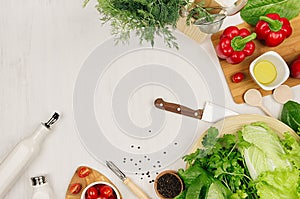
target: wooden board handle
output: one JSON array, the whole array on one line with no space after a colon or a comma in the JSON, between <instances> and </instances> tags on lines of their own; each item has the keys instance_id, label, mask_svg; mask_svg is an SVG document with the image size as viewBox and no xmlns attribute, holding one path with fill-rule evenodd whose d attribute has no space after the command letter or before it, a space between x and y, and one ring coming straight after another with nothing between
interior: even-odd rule
<instances>
[{"instance_id":1,"label":"wooden board handle","mask_svg":"<svg viewBox=\"0 0 300 199\"><path fill-rule=\"evenodd\" d=\"M163 110L169 111L175 113L180 114L191 117L202 120L201 119L203 114L203 110L202 109L194 110L192 109L179 104L172 103L164 101L162 98L157 98L154 103L155 107L156 107Z\"/></svg>"},{"instance_id":2,"label":"wooden board handle","mask_svg":"<svg viewBox=\"0 0 300 199\"><path fill-rule=\"evenodd\" d=\"M150 197L139 187L131 180L128 178L127 178L123 181L126 186L140 199L150 199Z\"/></svg>"}]
</instances>

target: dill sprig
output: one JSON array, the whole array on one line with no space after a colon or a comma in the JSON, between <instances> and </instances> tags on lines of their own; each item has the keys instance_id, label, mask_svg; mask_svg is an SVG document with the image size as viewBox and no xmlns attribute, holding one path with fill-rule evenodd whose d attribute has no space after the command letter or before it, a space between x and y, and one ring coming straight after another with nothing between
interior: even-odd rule
<instances>
[{"instance_id":1,"label":"dill sprig","mask_svg":"<svg viewBox=\"0 0 300 199\"><path fill-rule=\"evenodd\" d=\"M101 16L100 20L104 23L110 22L111 28L111 32L115 37L117 43L120 41L124 43L129 40L131 31L134 31L139 38L141 43L144 41L149 42L154 46L155 36L162 36L166 45L171 48L174 47L178 49L178 45L175 37L172 32L175 28L180 16L180 10L184 7L192 7L188 4L195 4L188 1L190 0L97 0L96 8L100 12ZM203 12L200 5L193 11L193 15L198 14L200 17L199 12ZM90 1L88 0L84 0L84 6ZM193 16L190 14L188 20Z\"/></svg>"}]
</instances>

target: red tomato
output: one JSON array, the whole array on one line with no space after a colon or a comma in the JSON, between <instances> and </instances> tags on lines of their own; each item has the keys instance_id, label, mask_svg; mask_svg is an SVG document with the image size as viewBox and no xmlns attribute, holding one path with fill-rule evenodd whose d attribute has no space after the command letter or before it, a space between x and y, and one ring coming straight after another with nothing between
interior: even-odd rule
<instances>
[{"instance_id":1,"label":"red tomato","mask_svg":"<svg viewBox=\"0 0 300 199\"><path fill-rule=\"evenodd\" d=\"M244 74L242 72L239 72L235 73L232 77L232 82L237 83L241 82L244 78Z\"/></svg>"},{"instance_id":2,"label":"red tomato","mask_svg":"<svg viewBox=\"0 0 300 199\"><path fill-rule=\"evenodd\" d=\"M112 193L114 193L112 188L110 186L106 185L105 185L101 187L100 190L100 195L103 196L107 197L108 198L114 194Z\"/></svg>"},{"instance_id":3,"label":"red tomato","mask_svg":"<svg viewBox=\"0 0 300 199\"><path fill-rule=\"evenodd\" d=\"M77 173L80 178L83 178L88 176L91 172L91 170L89 168L85 167L81 167L78 171Z\"/></svg>"},{"instance_id":4,"label":"red tomato","mask_svg":"<svg viewBox=\"0 0 300 199\"><path fill-rule=\"evenodd\" d=\"M88 197L93 198L97 198L99 196L99 192L98 191L96 188L96 187L93 186L93 187L88 188L87 192L86 192Z\"/></svg>"},{"instance_id":5,"label":"red tomato","mask_svg":"<svg viewBox=\"0 0 300 199\"><path fill-rule=\"evenodd\" d=\"M101 196L99 196L95 199L110 199L104 196L99 195Z\"/></svg>"},{"instance_id":6,"label":"red tomato","mask_svg":"<svg viewBox=\"0 0 300 199\"><path fill-rule=\"evenodd\" d=\"M81 191L82 185L79 183L75 183L71 185L70 186L69 190L71 194L77 194Z\"/></svg>"},{"instance_id":7,"label":"red tomato","mask_svg":"<svg viewBox=\"0 0 300 199\"><path fill-rule=\"evenodd\" d=\"M116 199L116 195L113 195L108 198L109 199Z\"/></svg>"},{"instance_id":8,"label":"red tomato","mask_svg":"<svg viewBox=\"0 0 300 199\"><path fill-rule=\"evenodd\" d=\"M300 59L299 59L298 59L294 61L290 67L291 76L294 78L300 78ZM300 56L298 57L300 58Z\"/></svg>"},{"instance_id":9,"label":"red tomato","mask_svg":"<svg viewBox=\"0 0 300 199\"><path fill-rule=\"evenodd\" d=\"M100 193L101 186L102 188L104 186L104 184L96 184L95 186Z\"/></svg>"}]
</instances>

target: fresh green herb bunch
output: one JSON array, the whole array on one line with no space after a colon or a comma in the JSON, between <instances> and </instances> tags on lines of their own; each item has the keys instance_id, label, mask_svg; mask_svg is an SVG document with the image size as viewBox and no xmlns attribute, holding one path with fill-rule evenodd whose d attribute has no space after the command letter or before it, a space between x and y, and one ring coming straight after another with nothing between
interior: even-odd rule
<instances>
[{"instance_id":1,"label":"fresh green herb bunch","mask_svg":"<svg viewBox=\"0 0 300 199\"><path fill-rule=\"evenodd\" d=\"M165 43L170 47L174 47L178 48L178 45L175 41L176 39L172 33L172 28L175 28L178 20L180 16L179 11L181 7L187 4L187 0L98 0L96 7L103 16L100 21L107 22L111 22L112 32L116 37L116 41L127 41L130 37L130 32L134 30L139 37L141 42L144 40L151 43L152 47L154 44L155 35L159 35L163 36ZM85 5L90 0L85 0Z\"/></svg>"},{"instance_id":2,"label":"fresh green herb bunch","mask_svg":"<svg viewBox=\"0 0 300 199\"><path fill-rule=\"evenodd\" d=\"M153 47L154 43L155 37L157 35L163 37L164 41L168 47L174 47L178 49L178 45L175 37L172 32L175 29L180 16L181 11L185 10L188 14L186 19L187 25L190 25L191 21L204 16L206 17L210 15L209 8L203 8L205 0L195 3L190 0L96 0L99 2L96 6L97 10L101 13L102 18L100 19L105 23L110 22L112 29L112 33L115 37L117 43L120 41L124 42L129 40L131 32L134 31L139 38L141 42L145 41L150 42ZM88 0L84 0L84 6L90 1Z\"/></svg>"},{"instance_id":3,"label":"fresh green herb bunch","mask_svg":"<svg viewBox=\"0 0 300 199\"><path fill-rule=\"evenodd\" d=\"M249 143L240 139L241 135L239 131L237 136L230 134L226 134L222 137L218 138L219 132L215 127L211 127L208 131L208 134L204 138L202 142L203 149L198 148L194 153L184 156L184 160L192 167L196 165L199 166L209 172L217 179L224 183L228 189L229 189L238 196L240 196L236 198L243 198L256 199L258 198L256 194L257 191L248 171L246 168L243 156L238 150L238 147L245 147L249 145Z\"/></svg>"}]
</instances>

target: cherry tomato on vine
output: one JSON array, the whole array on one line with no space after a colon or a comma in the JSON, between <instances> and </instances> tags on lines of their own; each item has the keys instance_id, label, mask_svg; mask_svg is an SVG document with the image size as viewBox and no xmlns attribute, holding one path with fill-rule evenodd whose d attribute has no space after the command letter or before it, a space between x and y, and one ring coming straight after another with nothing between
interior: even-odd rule
<instances>
[{"instance_id":1,"label":"cherry tomato on vine","mask_svg":"<svg viewBox=\"0 0 300 199\"><path fill-rule=\"evenodd\" d=\"M242 72L238 72L234 74L231 79L232 79L232 82L237 83L241 82L244 78L244 74Z\"/></svg>"}]
</instances>

